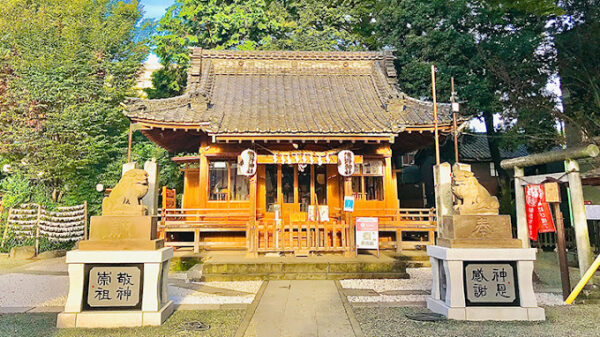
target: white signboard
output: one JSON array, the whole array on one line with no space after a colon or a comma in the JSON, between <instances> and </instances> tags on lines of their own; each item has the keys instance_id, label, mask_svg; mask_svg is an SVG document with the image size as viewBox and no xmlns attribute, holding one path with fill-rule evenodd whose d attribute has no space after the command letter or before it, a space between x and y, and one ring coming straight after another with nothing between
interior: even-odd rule
<instances>
[{"instance_id":1,"label":"white signboard","mask_svg":"<svg viewBox=\"0 0 600 337\"><path fill-rule=\"evenodd\" d=\"M356 217L356 241L357 249L379 249L378 240L378 218L374 217Z\"/></svg>"},{"instance_id":2,"label":"white signboard","mask_svg":"<svg viewBox=\"0 0 600 337\"><path fill-rule=\"evenodd\" d=\"M588 220L600 220L600 205L585 205L586 215Z\"/></svg>"}]
</instances>

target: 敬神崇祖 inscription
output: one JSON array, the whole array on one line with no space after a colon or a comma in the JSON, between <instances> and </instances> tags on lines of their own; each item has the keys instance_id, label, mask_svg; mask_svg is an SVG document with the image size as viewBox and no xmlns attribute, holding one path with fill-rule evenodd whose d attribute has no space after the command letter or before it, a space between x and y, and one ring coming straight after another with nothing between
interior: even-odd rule
<instances>
[{"instance_id":1,"label":"\u656c\u795e\u5d07\u7956 inscription","mask_svg":"<svg viewBox=\"0 0 600 337\"><path fill-rule=\"evenodd\" d=\"M139 267L107 266L97 266L90 269L89 273L88 298L88 304L91 308L98 307L134 307L140 302L140 292L141 272Z\"/></svg>"},{"instance_id":2,"label":"\u656c\u795e\u5d07\u7956 inscription","mask_svg":"<svg viewBox=\"0 0 600 337\"><path fill-rule=\"evenodd\" d=\"M506 263L491 263L487 264L479 263L470 263L465 266L465 273L466 297L468 301L474 304L502 304L513 303L517 298L517 293L513 265Z\"/></svg>"}]
</instances>

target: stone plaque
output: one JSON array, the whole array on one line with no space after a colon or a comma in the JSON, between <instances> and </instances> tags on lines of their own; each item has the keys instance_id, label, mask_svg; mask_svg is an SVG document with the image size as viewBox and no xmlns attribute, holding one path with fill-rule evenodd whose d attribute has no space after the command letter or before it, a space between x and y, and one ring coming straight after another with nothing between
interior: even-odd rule
<instances>
[{"instance_id":1,"label":"stone plaque","mask_svg":"<svg viewBox=\"0 0 600 337\"><path fill-rule=\"evenodd\" d=\"M89 270L88 279L88 284L87 303L91 309L95 308L120 307L137 307L141 299L140 292L142 280L142 275L141 268L137 266L119 266L109 265L103 266L95 265Z\"/></svg>"},{"instance_id":2,"label":"stone plaque","mask_svg":"<svg viewBox=\"0 0 600 337\"><path fill-rule=\"evenodd\" d=\"M518 287L516 276L516 266L510 262L465 262L464 270L465 284L465 294L467 306L488 305L519 305Z\"/></svg>"}]
</instances>

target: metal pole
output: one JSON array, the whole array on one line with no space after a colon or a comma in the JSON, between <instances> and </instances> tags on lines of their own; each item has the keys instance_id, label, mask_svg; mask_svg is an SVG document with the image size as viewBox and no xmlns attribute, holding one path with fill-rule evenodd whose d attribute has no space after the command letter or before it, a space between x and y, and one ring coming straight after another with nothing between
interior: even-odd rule
<instances>
[{"instance_id":1,"label":"metal pole","mask_svg":"<svg viewBox=\"0 0 600 337\"><path fill-rule=\"evenodd\" d=\"M436 165L440 165L440 153L439 149L438 128L437 108L436 97L436 89L435 70L435 66L431 64L432 87L433 109L434 127L435 147L436 161Z\"/></svg>"},{"instance_id":2,"label":"metal pole","mask_svg":"<svg viewBox=\"0 0 600 337\"><path fill-rule=\"evenodd\" d=\"M557 249L561 277L563 300L567 299L571 291L569 272L566 248L566 241L565 236L564 221L563 216L560 210L560 203L553 203L554 210L556 221Z\"/></svg>"},{"instance_id":3,"label":"metal pole","mask_svg":"<svg viewBox=\"0 0 600 337\"><path fill-rule=\"evenodd\" d=\"M454 146L455 162L458 163L459 161L458 138L457 127L457 112L454 108L454 106L456 102L455 97L454 79L455 78L451 77L451 96L453 123L453 128Z\"/></svg>"}]
</instances>

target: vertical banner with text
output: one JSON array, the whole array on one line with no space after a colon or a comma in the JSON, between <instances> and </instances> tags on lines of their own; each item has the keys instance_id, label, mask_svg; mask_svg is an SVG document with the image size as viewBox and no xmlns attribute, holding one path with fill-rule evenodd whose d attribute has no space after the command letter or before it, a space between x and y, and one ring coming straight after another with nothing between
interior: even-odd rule
<instances>
[{"instance_id":1,"label":"vertical banner with text","mask_svg":"<svg viewBox=\"0 0 600 337\"><path fill-rule=\"evenodd\" d=\"M555 230L551 212L548 203L545 202L544 189L542 185L536 184L528 184L525 188L526 210L527 221L529 232L529 236L531 240L537 241L538 233L554 232Z\"/></svg>"}]
</instances>

